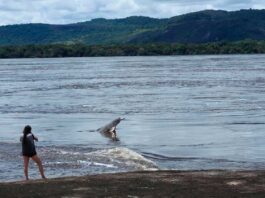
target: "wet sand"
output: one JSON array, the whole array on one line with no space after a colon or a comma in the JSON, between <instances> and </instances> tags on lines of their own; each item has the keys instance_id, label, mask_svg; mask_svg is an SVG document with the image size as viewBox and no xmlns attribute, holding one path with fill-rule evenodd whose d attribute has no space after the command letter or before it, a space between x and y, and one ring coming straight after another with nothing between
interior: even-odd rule
<instances>
[{"instance_id":1,"label":"wet sand","mask_svg":"<svg viewBox=\"0 0 265 198\"><path fill-rule=\"evenodd\" d=\"M165 171L143 172L136 172L109 174L92 175L88 176L59 178L43 180L38 180L24 181L5 183L0 183L0 198L18 197L44 197L48 198L57 197L62 197L66 198L71 197L128 197L132 198L141 197L201 197L214 198L218 197L223 198L236 197L240 198L249 197L265 197L265 171L230 171L213 170L209 171Z\"/></svg>"}]
</instances>

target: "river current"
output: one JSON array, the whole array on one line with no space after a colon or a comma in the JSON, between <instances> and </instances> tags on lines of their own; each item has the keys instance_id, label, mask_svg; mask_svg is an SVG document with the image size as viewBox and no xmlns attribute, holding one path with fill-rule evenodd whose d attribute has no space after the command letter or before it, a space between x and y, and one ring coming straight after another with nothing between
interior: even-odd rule
<instances>
[{"instance_id":1,"label":"river current","mask_svg":"<svg viewBox=\"0 0 265 198\"><path fill-rule=\"evenodd\" d=\"M140 170L173 169L180 170L221 169L265 169L265 55L220 55L216 56L178 56L144 57L67 58L35 59L0 59L0 181L23 180L23 163L21 155L21 145L19 138L25 125L31 125L34 133L40 140L36 143L37 151L43 162L47 177L54 177ZM114 142L100 135L96 130L118 117L126 118L116 127L120 142ZM35 164L30 163L30 178L39 178L39 174Z\"/></svg>"}]
</instances>

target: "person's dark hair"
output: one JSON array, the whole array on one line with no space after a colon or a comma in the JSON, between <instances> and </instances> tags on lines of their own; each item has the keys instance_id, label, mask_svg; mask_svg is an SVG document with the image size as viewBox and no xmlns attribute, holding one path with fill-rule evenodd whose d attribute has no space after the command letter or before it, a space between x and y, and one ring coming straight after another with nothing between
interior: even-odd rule
<instances>
[{"instance_id":1,"label":"person's dark hair","mask_svg":"<svg viewBox=\"0 0 265 198\"><path fill-rule=\"evenodd\" d=\"M25 144L26 142L26 137L30 132L31 134L31 126L27 125L27 127L26 125L23 131L23 139L22 143Z\"/></svg>"}]
</instances>

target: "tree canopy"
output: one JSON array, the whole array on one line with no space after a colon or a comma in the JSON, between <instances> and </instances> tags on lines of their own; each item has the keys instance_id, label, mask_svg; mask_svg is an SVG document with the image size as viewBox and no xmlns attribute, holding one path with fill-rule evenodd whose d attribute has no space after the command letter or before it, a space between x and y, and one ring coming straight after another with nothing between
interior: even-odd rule
<instances>
[{"instance_id":1,"label":"tree canopy","mask_svg":"<svg viewBox=\"0 0 265 198\"><path fill-rule=\"evenodd\" d=\"M234 42L221 42L201 44L177 44L179 43L171 44L164 43L156 44L141 44L119 45L93 45L75 44L67 45L63 44L43 45L36 45L14 46L4 46L0 47L0 58L35 58L58 57L84 57L107 56L144 56L167 55L190 55L213 54L250 54L265 53L265 41L261 41L245 40L246 41Z\"/></svg>"}]
</instances>

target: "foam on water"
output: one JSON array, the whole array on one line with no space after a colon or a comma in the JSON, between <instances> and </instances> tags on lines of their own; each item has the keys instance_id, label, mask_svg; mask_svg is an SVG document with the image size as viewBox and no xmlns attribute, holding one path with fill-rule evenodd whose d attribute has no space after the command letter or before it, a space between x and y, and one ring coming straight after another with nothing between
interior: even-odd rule
<instances>
[{"instance_id":1,"label":"foam on water","mask_svg":"<svg viewBox=\"0 0 265 198\"><path fill-rule=\"evenodd\" d=\"M109 173L133 171L148 170L157 170L158 166L152 161L144 157L140 154L134 151L124 147L119 147L98 149L76 145L70 146L38 146L37 150L38 154L42 160L45 170L46 175L50 178L54 177L73 176L77 176L91 174ZM14 143L3 143L0 146L1 154L0 163L1 172L0 182L20 180L23 179L23 160L21 156L21 148L20 144ZM29 175L31 179L39 178L39 174L37 166L31 160L30 162ZM9 159L8 155L13 157Z\"/></svg>"},{"instance_id":2,"label":"foam on water","mask_svg":"<svg viewBox=\"0 0 265 198\"><path fill-rule=\"evenodd\" d=\"M152 161L146 158L140 154L134 151L124 147L114 147L116 148L102 149L90 152L85 152L75 151L63 149L50 149L45 153L52 151L53 155L55 152L63 159L72 159L75 165L86 166L104 166L108 168L120 168L130 170L154 170L158 169L157 165ZM65 165L65 162L56 162L57 165Z\"/></svg>"},{"instance_id":3,"label":"foam on water","mask_svg":"<svg viewBox=\"0 0 265 198\"><path fill-rule=\"evenodd\" d=\"M106 164L102 163L92 162L80 160L76 161L80 164L83 164L87 166L101 166L109 168L119 168L111 164Z\"/></svg>"},{"instance_id":4,"label":"foam on water","mask_svg":"<svg viewBox=\"0 0 265 198\"><path fill-rule=\"evenodd\" d=\"M114 163L114 164L118 164L121 166L125 166L130 169L139 170L157 170L158 168L156 164L152 161L147 159L138 153L134 151L124 147L115 147L117 148L105 149L96 151L88 153L85 155L90 156L98 158L103 158L108 160Z\"/></svg>"}]
</instances>

